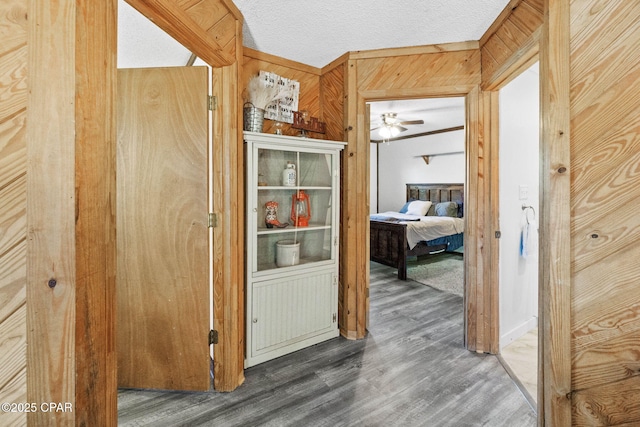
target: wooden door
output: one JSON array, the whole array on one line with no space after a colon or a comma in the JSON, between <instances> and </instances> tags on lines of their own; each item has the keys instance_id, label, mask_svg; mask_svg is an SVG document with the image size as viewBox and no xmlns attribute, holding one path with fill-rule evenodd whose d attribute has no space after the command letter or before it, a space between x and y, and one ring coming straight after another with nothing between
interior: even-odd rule
<instances>
[{"instance_id":1,"label":"wooden door","mask_svg":"<svg viewBox=\"0 0 640 427\"><path fill-rule=\"evenodd\" d=\"M126 69L118 70L117 214L117 323L118 383L120 387L184 390L209 390L209 287L207 155L208 151L207 67L178 67L180 68Z\"/></svg>"}]
</instances>

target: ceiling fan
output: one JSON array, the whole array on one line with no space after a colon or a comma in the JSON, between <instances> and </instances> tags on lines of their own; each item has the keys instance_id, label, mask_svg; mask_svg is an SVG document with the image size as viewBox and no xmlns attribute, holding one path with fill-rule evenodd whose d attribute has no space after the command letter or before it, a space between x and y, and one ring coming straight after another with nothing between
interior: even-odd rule
<instances>
[{"instance_id":1,"label":"ceiling fan","mask_svg":"<svg viewBox=\"0 0 640 427\"><path fill-rule=\"evenodd\" d=\"M403 121L397 118L397 113L390 112L381 114L380 126L371 129L371 131L378 130L380 136L385 140L395 137L400 133L409 130L403 126L424 124L424 120L415 120Z\"/></svg>"}]
</instances>

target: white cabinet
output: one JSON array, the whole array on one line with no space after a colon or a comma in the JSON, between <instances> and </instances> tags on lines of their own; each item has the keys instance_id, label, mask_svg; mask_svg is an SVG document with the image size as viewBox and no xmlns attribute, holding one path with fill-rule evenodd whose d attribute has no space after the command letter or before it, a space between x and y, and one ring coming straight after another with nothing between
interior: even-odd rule
<instances>
[{"instance_id":1,"label":"white cabinet","mask_svg":"<svg viewBox=\"0 0 640 427\"><path fill-rule=\"evenodd\" d=\"M337 323L339 179L339 158L345 143L268 134L245 132L247 200L246 261L247 271L246 340L247 344L245 367L249 367L337 336L339 333ZM291 169L295 169L295 180L291 176Z\"/></svg>"}]
</instances>

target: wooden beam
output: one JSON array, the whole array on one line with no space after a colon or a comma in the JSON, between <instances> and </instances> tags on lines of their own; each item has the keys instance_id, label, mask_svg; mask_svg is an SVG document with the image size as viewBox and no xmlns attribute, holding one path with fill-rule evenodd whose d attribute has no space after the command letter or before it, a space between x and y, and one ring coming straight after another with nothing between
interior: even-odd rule
<instances>
[{"instance_id":1,"label":"wooden beam","mask_svg":"<svg viewBox=\"0 0 640 427\"><path fill-rule=\"evenodd\" d=\"M212 92L219 100L219 108L214 111L213 130L213 187L212 192L214 213L218 214L219 222L214 231L213 251L214 311L214 329L218 331L220 336L218 345L214 345L214 388L218 391L232 391L244 382L244 337L245 333L244 290L244 194L243 183L244 169L240 103L238 85L239 77L238 62L230 66L213 69L212 80Z\"/></svg>"},{"instance_id":2,"label":"wooden beam","mask_svg":"<svg viewBox=\"0 0 640 427\"><path fill-rule=\"evenodd\" d=\"M540 193L548 196L541 199L540 218L540 241L545 243L540 247L539 270L541 294L539 321L542 329L540 354L543 360L542 385L539 397L539 425L558 426L571 425L572 419L571 396L571 258L571 204L570 137L571 123L570 108L570 0L544 0L545 9L540 51L541 98L541 130Z\"/></svg>"},{"instance_id":3,"label":"wooden beam","mask_svg":"<svg viewBox=\"0 0 640 427\"><path fill-rule=\"evenodd\" d=\"M75 376L75 425L117 425L117 358L115 341L116 231L116 130L117 0L75 0L77 5L76 22L75 65L75 248L76 255L75 348L76 363Z\"/></svg>"},{"instance_id":4,"label":"wooden beam","mask_svg":"<svg viewBox=\"0 0 640 427\"><path fill-rule=\"evenodd\" d=\"M27 400L39 405L43 402L75 402L75 289L76 281L75 258L75 73L76 0L59 1L54 9L49 2L31 0L29 4L28 59L29 81L27 121L27 234ZM38 411L27 414L28 425L75 425L75 413L48 413Z\"/></svg>"},{"instance_id":5,"label":"wooden beam","mask_svg":"<svg viewBox=\"0 0 640 427\"><path fill-rule=\"evenodd\" d=\"M29 53L28 57L29 85L27 141L29 157L27 176L27 320L28 324L27 379L27 401L36 403L38 410L27 415L29 425L117 425L117 402L114 324L115 266L115 123L114 110L116 58L117 0L60 0L53 8L51 2L29 1ZM43 411L40 406L51 402L70 404L67 411Z\"/></svg>"},{"instance_id":6,"label":"wooden beam","mask_svg":"<svg viewBox=\"0 0 640 427\"><path fill-rule=\"evenodd\" d=\"M207 33L206 29L201 28L183 9L172 0L126 0L129 4L149 19L199 57L213 67L220 67L229 65L236 61L234 57L225 52L217 42L214 37Z\"/></svg>"},{"instance_id":7,"label":"wooden beam","mask_svg":"<svg viewBox=\"0 0 640 427\"><path fill-rule=\"evenodd\" d=\"M465 42L443 43L443 44L394 48L370 50L356 51L349 53L349 59L355 60L358 59L376 59L386 57L394 57L412 55L420 55L434 53L450 52L468 50L477 50L480 44L476 41L467 41Z\"/></svg>"}]
</instances>

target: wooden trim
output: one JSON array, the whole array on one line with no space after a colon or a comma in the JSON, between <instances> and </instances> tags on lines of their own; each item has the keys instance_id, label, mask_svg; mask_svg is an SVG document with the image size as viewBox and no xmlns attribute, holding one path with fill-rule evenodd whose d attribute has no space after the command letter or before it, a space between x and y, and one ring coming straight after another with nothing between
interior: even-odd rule
<instances>
[{"instance_id":1,"label":"wooden trim","mask_svg":"<svg viewBox=\"0 0 640 427\"><path fill-rule=\"evenodd\" d=\"M229 11L235 18L236 20L240 22L240 26L242 27L242 23L244 22L244 18L241 12L237 7L232 0L218 0L223 4L224 4Z\"/></svg>"},{"instance_id":2,"label":"wooden trim","mask_svg":"<svg viewBox=\"0 0 640 427\"><path fill-rule=\"evenodd\" d=\"M361 91L362 96L369 102L395 98L398 99L416 99L434 97L449 97L464 96L472 91L477 86L472 84L467 85L442 86L426 88L417 90L415 89L405 89L401 88L397 89L382 89Z\"/></svg>"},{"instance_id":3,"label":"wooden trim","mask_svg":"<svg viewBox=\"0 0 640 427\"><path fill-rule=\"evenodd\" d=\"M480 44L476 41L466 41L464 42L459 42L409 47L393 48L370 50L357 51L349 52L349 59L352 60L390 57L399 56L416 55L457 51L470 50L477 50Z\"/></svg>"},{"instance_id":4,"label":"wooden trim","mask_svg":"<svg viewBox=\"0 0 640 427\"><path fill-rule=\"evenodd\" d=\"M542 291L540 309L540 321L542 336L540 353L543 360L542 381L543 385L539 402L539 421L550 426L571 425L572 416L571 403L571 224L570 116L570 0L545 1L545 20L543 24L540 61L541 89L541 111L542 117L541 140L541 193L547 196L541 199L540 220L540 241L545 243L540 249L539 265Z\"/></svg>"},{"instance_id":5,"label":"wooden trim","mask_svg":"<svg viewBox=\"0 0 640 427\"><path fill-rule=\"evenodd\" d=\"M485 204L487 211L486 226L491 242L488 249L489 259L487 264L488 274L486 286L489 293L486 301L489 308L489 316L485 316L488 340L487 348L489 353L498 355L500 348L499 290L500 280L499 255L500 244L494 233L500 229L499 214L500 209L499 198L500 190L499 157L499 92L494 91L490 92L483 92L485 105L484 127L486 142L488 149L488 160L485 165L485 172L489 182L487 183L488 199Z\"/></svg>"},{"instance_id":6,"label":"wooden trim","mask_svg":"<svg viewBox=\"0 0 640 427\"><path fill-rule=\"evenodd\" d=\"M157 25L168 34L182 44L193 53L213 67L220 67L232 64L235 60L232 56L225 52L215 39L202 28L179 6L173 0L126 0L129 4Z\"/></svg>"},{"instance_id":7,"label":"wooden trim","mask_svg":"<svg viewBox=\"0 0 640 427\"><path fill-rule=\"evenodd\" d=\"M483 74L482 90L496 90L503 87L516 77L538 61L539 46L541 27L528 38L526 43L510 56L508 60L503 63L493 74L487 77Z\"/></svg>"},{"instance_id":8,"label":"wooden trim","mask_svg":"<svg viewBox=\"0 0 640 427\"><path fill-rule=\"evenodd\" d=\"M345 83L346 87L346 100L345 104L346 122L345 128L352 129L345 134L348 145L342 152L341 172L341 207L340 211L341 221L341 257L342 261L340 267L340 300L339 311L341 315L340 329L343 336L350 339L358 339L364 336L365 331L359 331L357 327L357 273L356 269L358 252L356 239L349 239L348 230L356 230L358 220L357 215L361 201L353 197L348 197L349 193L356 194L354 187L359 178L357 174L358 149L357 138L358 132L352 130L357 128L358 121L357 114L358 110L357 75L357 62L351 60L347 62ZM366 235L358 235L359 238L365 239ZM361 156L367 156L363 152ZM368 220L368 216L364 220Z\"/></svg>"},{"instance_id":9,"label":"wooden trim","mask_svg":"<svg viewBox=\"0 0 640 427\"><path fill-rule=\"evenodd\" d=\"M331 71L335 68L339 66L344 66L345 64L349 59L349 52L347 52L323 67L322 66L321 73L323 75Z\"/></svg>"},{"instance_id":10,"label":"wooden trim","mask_svg":"<svg viewBox=\"0 0 640 427\"><path fill-rule=\"evenodd\" d=\"M477 256L479 243L473 244L478 241L478 228L479 220L478 215L465 215L465 240L469 243L465 244L464 257L465 267L464 304L465 308L464 329L464 346L471 351L476 351L478 347L477 328L477 308L475 304L477 297L478 283L477 285L478 269ZM477 160L479 153L478 137L479 127L479 90L477 86L466 95L465 107L466 111L465 118L466 133L465 137L466 167L465 192L464 198L466 202L465 212L478 212L478 177L479 173Z\"/></svg>"},{"instance_id":11,"label":"wooden trim","mask_svg":"<svg viewBox=\"0 0 640 427\"><path fill-rule=\"evenodd\" d=\"M321 69L298 62L290 60L266 53L262 52L247 47L243 47L244 56L262 61L268 62L290 68L295 70L317 75L321 75L322 73Z\"/></svg>"},{"instance_id":12,"label":"wooden trim","mask_svg":"<svg viewBox=\"0 0 640 427\"><path fill-rule=\"evenodd\" d=\"M76 181L75 190L76 310L75 326L76 380L74 413L76 425L117 425L117 362L115 325L116 311L116 135L117 29L117 1L77 0L75 60L76 64L75 93L75 173ZM106 390L95 394L94 390Z\"/></svg>"},{"instance_id":13,"label":"wooden trim","mask_svg":"<svg viewBox=\"0 0 640 427\"><path fill-rule=\"evenodd\" d=\"M219 331L220 341L214 348L214 388L218 391L231 391L244 382L244 243L244 187L243 183L244 155L240 121L241 117L238 84L240 78L239 63L226 67L213 69L213 95L218 97L220 107L215 112L213 136L213 184L214 211L218 216L218 224L214 231L214 329Z\"/></svg>"},{"instance_id":14,"label":"wooden trim","mask_svg":"<svg viewBox=\"0 0 640 427\"><path fill-rule=\"evenodd\" d=\"M524 0L510 0L500 14L483 35L479 41L479 46L482 48L487 42L505 22L513 12L520 4Z\"/></svg>"}]
</instances>

